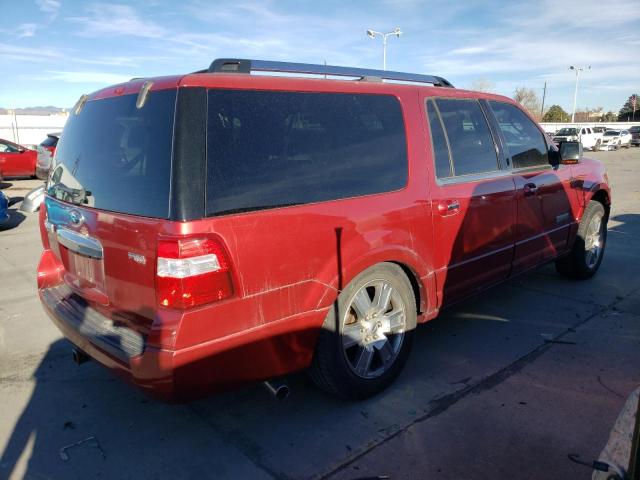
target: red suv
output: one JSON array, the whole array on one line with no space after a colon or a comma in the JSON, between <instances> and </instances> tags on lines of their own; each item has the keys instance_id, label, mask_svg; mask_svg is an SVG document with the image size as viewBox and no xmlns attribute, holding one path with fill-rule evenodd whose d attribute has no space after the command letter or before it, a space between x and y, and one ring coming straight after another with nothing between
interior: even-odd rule
<instances>
[{"instance_id":1,"label":"red suv","mask_svg":"<svg viewBox=\"0 0 640 480\"><path fill-rule=\"evenodd\" d=\"M75 347L78 359L88 355L158 397L175 400L193 398L208 392L307 369L320 387L347 398L364 398L382 390L398 375L408 357L415 326L434 318L442 308L544 263L555 260L559 272L575 278L586 278L597 272L605 247L610 191L602 164L582 157L579 143L566 142L557 149L519 105L507 97L455 89L441 77L340 67L243 60L215 60L208 70L181 76L134 80L82 97L74 107L58 145L55 168L48 181L45 206L40 213L44 250L38 269L39 294L45 310ZM250 75L252 71L283 72L289 76ZM292 78L310 73L316 78Z\"/></svg>"}]
</instances>

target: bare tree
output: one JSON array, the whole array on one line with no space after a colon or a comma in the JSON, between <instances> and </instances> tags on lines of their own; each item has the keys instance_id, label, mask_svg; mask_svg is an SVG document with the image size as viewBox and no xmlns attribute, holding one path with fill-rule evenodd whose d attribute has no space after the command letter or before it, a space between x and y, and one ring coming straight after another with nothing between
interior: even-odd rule
<instances>
[{"instance_id":1,"label":"bare tree","mask_svg":"<svg viewBox=\"0 0 640 480\"><path fill-rule=\"evenodd\" d=\"M536 92L532 89L524 87L519 87L515 90L513 98L518 102L525 107L534 118L538 119L540 114L541 104L540 100Z\"/></svg>"},{"instance_id":2,"label":"bare tree","mask_svg":"<svg viewBox=\"0 0 640 480\"><path fill-rule=\"evenodd\" d=\"M472 80L468 87L469 90L484 92L495 93L495 84L489 80L483 77Z\"/></svg>"}]
</instances>

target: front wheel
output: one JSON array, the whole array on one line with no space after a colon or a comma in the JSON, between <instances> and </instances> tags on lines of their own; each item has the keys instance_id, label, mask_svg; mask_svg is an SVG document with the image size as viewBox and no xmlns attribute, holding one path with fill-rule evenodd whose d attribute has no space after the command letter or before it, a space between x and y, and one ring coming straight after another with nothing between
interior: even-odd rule
<instances>
[{"instance_id":1,"label":"front wheel","mask_svg":"<svg viewBox=\"0 0 640 480\"><path fill-rule=\"evenodd\" d=\"M399 374L407 360L416 323L416 303L411 284L401 267L391 263L381 263L366 270L353 279L341 293L327 315L320 334L309 373L314 382L321 388L344 398L359 399L370 397L387 387Z\"/></svg>"},{"instance_id":2,"label":"front wheel","mask_svg":"<svg viewBox=\"0 0 640 480\"><path fill-rule=\"evenodd\" d=\"M592 277L598 270L603 258L606 243L607 231L607 216L604 206L599 202L591 200L587 206L580 222L574 245L569 255L556 261L556 268L559 273L568 277L578 279L584 279Z\"/></svg>"}]
</instances>

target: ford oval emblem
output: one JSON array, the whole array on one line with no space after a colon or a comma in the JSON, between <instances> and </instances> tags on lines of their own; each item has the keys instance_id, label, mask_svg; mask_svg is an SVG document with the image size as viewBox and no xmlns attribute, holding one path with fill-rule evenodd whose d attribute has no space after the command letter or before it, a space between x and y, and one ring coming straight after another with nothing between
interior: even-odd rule
<instances>
[{"instance_id":1,"label":"ford oval emblem","mask_svg":"<svg viewBox=\"0 0 640 480\"><path fill-rule=\"evenodd\" d=\"M70 221L73 226L78 227L83 224L84 220L83 216L80 212L76 210L73 210L69 212L69 219Z\"/></svg>"}]
</instances>

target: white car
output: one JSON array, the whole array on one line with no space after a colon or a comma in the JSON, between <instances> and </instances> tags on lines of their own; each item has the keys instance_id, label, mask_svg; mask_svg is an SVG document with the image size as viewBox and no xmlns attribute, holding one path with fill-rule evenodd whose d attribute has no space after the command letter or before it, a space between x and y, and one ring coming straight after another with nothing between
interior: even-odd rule
<instances>
[{"instance_id":1,"label":"white car","mask_svg":"<svg viewBox=\"0 0 640 480\"><path fill-rule=\"evenodd\" d=\"M559 130L553 137L553 141L557 144L572 141L580 141L585 149L599 150L602 140L602 134L597 132L593 128L584 126L577 128L566 127Z\"/></svg>"},{"instance_id":2,"label":"white car","mask_svg":"<svg viewBox=\"0 0 640 480\"><path fill-rule=\"evenodd\" d=\"M603 135L603 139L600 145L599 150L616 150L621 147L629 148L631 141L631 134L626 130L607 130Z\"/></svg>"}]
</instances>

